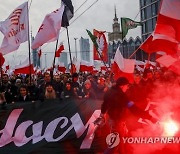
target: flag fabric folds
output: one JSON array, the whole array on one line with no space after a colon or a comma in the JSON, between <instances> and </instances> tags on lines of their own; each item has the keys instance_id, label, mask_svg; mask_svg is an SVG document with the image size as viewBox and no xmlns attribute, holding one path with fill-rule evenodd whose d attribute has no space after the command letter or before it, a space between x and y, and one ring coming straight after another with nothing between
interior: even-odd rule
<instances>
[{"instance_id":1,"label":"flag fabric folds","mask_svg":"<svg viewBox=\"0 0 180 154\"><path fill-rule=\"evenodd\" d=\"M133 82L134 79L133 78L134 69L135 65L135 60L129 59L124 59L119 49L119 46L118 48L115 55L114 59L114 63L112 65L112 71L114 74L114 79L116 80L120 77L125 77L131 82Z\"/></svg>"},{"instance_id":2,"label":"flag fabric folds","mask_svg":"<svg viewBox=\"0 0 180 154\"><path fill-rule=\"evenodd\" d=\"M100 60L106 62L108 61L107 51L108 49L106 38L104 33L106 32L104 31L99 31L94 29L93 31L93 35L89 30L86 30L94 45L93 49L94 59L95 60Z\"/></svg>"},{"instance_id":3,"label":"flag fabric folds","mask_svg":"<svg viewBox=\"0 0 180 154\"><path fill-rule=\"evenodd\" d=\"M179 12L180 6L180 1L178 0L173 0L173 2L170 0L162 0L162 1L159 14L157 20L156 26L154 32L146 42L142 44L146 44L146 48L144 50L144 47L140 49L142 49L146 52L150 53L159 51L163 51L167 53L168 54L176 54L179 47L180 37L180 16Z\"/></svg>"},{"instance_id":4,"label":"flag fabric folds","mask_svg":"<svg viewBox=\"0 0 180 154\"><path fill-rule=\"evenodd\" d=\"M72 4L71 0L62 0L63 4L64 2L65 8L62 18L62 25L60 26L64 27L68 27L69 26L69 22L70 20L74 15L74 8Z\"/></svg>"},{"instance_id":5,"label":"flag fabric folds","mask_svg":"<svg viewBox=\"0 0 180 154\"><path fill-rule=\"evenodd\" d=\"M61 8L58 9L49 14L47 14L43 21L43 22L40 27L33 42L32 43L31 49L32 47L32 49L36 49L44 44L48 42L51 42L57 40L59 36L59 32L61 28L62 18L62 17L64 10L64 5L62 5Z\"/></svg>"},{"instance_id":6,"label":"flag fabric folds","mask_svg":"<svg viewBox=\"0 0 180 154\"><path fill-rule=\"evenodd\" d=\"M60 48L56 51L55 56L56 57L60 57L60 53L64 50L64 45L62 44L58 47Z\"/></svg>"},{"instance_id":7,"label":"flag fabric folds","mask_svg":"<svg viewBox=\"0 0 180 154\"><path fill-rule=\"evenodd\" d=\"M83 72L87 71L88 72L92 72L93 70L93 64L87 61L81 60L80 65L80 71Z\"/></svg>"},{"instance_id":8,"label":"flag fabric folds","mask_svg":"<svg viewBox=\"0 0 180 154\"><path fill-rule=\"evenodd\" d=\"M3 63L4 65L5 59L2 54L1 52L0 55L0 67L2 67Z\"/></svg>"},{"instance_id":9,"label":"flag fabric folds","mask_svg":"<svg viewBox=\"0 0 180 154\"><path fill-rule=\"evenodd\" d=\"M28 40L28 2L26 2L16 8L9 16L6 20L1 22L0 25L0 31L4 34L4 38L0 48L0 50L2 53L4 55L16 50L19 48L20 44Z\"/></svg>"},{"instance_id":10,"label":"flag fabric folds","mask_svg":"<svg viewBox=\"0 0 180 154\"><path fill-rule=\"evenodd\" d=\"M129 18L121 18L121 22L122 36L122 40L127 34L129 29L132 29L138 27L136 26L141 26L142 25L141 22L138 22L133 20Z\"/></svg>"}]
</instances>

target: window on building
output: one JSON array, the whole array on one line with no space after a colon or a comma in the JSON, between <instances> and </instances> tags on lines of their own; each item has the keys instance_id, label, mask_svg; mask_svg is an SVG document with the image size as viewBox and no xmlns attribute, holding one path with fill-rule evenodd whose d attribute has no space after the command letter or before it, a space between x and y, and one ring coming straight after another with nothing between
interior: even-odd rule
<instances>
[{"instance_id":1,"label":"window on building","mask_svg":"<svg viewBox=\"0 0 180 154\"><path fill-rule=\"evenodd\" d=\"M145 0L140 0L140 4L142 8L145 4Z\"/></svg>"},{"instance_id":2,"label":"window on building","mask_svg":"<svg viewBox=\"0 0 180 154\"><path fill-rule=\"evenodd\" d=\"M156 24L157 18L158 17L156 17L152 19L153 31L154 29Z\"/></svg>"},{"instance_id":3,"label":"window on building","mask_svg":"<svg viewBox=\"0 0 180 154\"><path fill-rule=\"evenodd\" d=\"M153 30L153 28L152 19L151 19L147 21L147 30L148 32L152 32Z\"/></svg>"},{"instance_id":4,"label":"window on building","mask_svg":"<svg viewBox=\"0 0 180 154\"><path fill-rule=\"evenodd\" d=\"M156 4L154 4L156 3L152 4L152 16L158 15L157 14Z\"/></svg>"},{"instance_id":5,"label":"window on building","mask_svg":"<svg viewBox=\"0 0 180 154\"><path fill-rule=\"evenodd\" d=\"M151 0L145 0L145 5L147 5L151 3Z\"/></svg>"},{"instance_id":6,"label":"window on building","mask_svg":"<svg viewBox=\"0 0 180 154\"><path fill-rule=\"evenodd\" d=\"M145 9L142 9L141 12L141 19L144 20L145 18Z\"/></svg>"},{"instance_id":7,"label":"window on building","mask_svg":"<svg viewBox=\"0 0 180 154\"><path fill-rule=\"evenodd\" d=\"M152 17L151 10L151 6L148 6L146 9L146 13L147 19Z\"/></svg>"}]
</instances>

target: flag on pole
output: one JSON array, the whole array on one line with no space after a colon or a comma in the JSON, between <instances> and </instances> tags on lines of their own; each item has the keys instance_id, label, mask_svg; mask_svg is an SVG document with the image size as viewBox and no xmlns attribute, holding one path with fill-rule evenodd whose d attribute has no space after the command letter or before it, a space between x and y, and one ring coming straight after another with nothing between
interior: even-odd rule
<instances>
[{"instance_id":1,"label":"flag on pole","mask_svg":"<svg viewBox=\"0 0 180 154\"><path fill-rule=\"evenodd\" d=\"M137 26L141 26L142 24L143 23L139 22L133 20L129 18L121 18L121 22L122 36L122 40L127 34L129 29L133 29L137 27Z\"/></svg>"},{"instance_id":2,"label":"flag on pole","mask_svg":"<svg viewBox=\"0 0 180 154\"><path fill-rule=\"evenodd\" d=\"M58 9L49 14L47 14L43 21L43 22L39 29L33 42L32 43L32 47L30 48L35 49L36 49L41 46L45 43L50 42L57 40L59 36L59 32L61 28L62 18L62 17L64 10L64 5L62 5L61 8Z\"/></svg>"},{"instance_id":3,"label":"flag on pole","mask_svg":"<svg viewBox=\"0 0 180 154\"><path fill-rule=\"evenodd\" d=\"M0 50L2 53L3 54L7 54L18 49L21 43L22 43L28 40L28 2L26 2L16 8L5 21L1 22L0 27L0 31L4 34L4 38L0 48Z\"/></svg>"},{"instance_id":4,"label":"flag on pole","mask_svg":"<svg viewBox=\"0 0 180 154\"><path fill-rule=\"evenodd\" d=\"M56 51L55 56L56 57L60 57L60 53L64 50L64 45L62 44L58 47L60 48Z\"/></svg>"},{"instance_id":5,"label":"flag on pole","mask_svg":"<svg viewBox=\"0 0 180 154\"><path fill-rule=\"evenodd\" d=\"M68 27L69 25L69 21L74 15L74 8L72 4L71 0L62 0L63 4L64 2L65 7L64 12L62 18L62 22L61 26L64 27Z\"/></svg>"},{"instance_id":6,"label":"flag on pole","mask_svg":"<svg viewBox=\"0 0 180 154\"><path fill-rule=\"evenodd\" d=\"M133 78L134 69L135 65L135 60L129 59L124 59L119 49L119 46L118 48L115 55L114 59L114 63L112 65L112 71L114 74L114 79L116 80L120 77L125 77L131 82L133 82L134 79Z\"/></svg>"},{"instance_id":7,"label":"flag on pole","mask_svg":"<svg viewBox=\"0 0 180 154\"><path fill-rule=\"evenodd\" d=\"M104 31L99 31L94 29L93 31L93 35L89 30L86 30L94 45L94 50L93 48L94 54L94 60L100 60L106 62L108 61L107 52L108 48L106 38L104 33L106 32Z\"/></svg>"}]
</instances>

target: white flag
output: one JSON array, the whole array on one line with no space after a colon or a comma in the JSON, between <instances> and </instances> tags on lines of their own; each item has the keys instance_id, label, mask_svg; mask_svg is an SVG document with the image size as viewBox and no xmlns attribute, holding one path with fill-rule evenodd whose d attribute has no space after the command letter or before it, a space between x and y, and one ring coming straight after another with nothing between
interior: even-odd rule
<instances>
[{"instance_id":1,"label":"white flag","mask_svg":"<svg viewBox=\"0 0 180 154\"><path fill-rule=\"evenodd\" d=\"M64 10L64 5L62 5L61 8L58 9L49 14L47 14L41 26L40 27L32 44L32 49L36 49L41 46L45 43L50 42L57 40L58 36L59 36L59 32L61 28L62 17Z\"/></svg>"},{"instance_id":2,"label":"white flag","mask_svg":"<svg viewBox=\"0 0 180 154\"><path fill-rule=\"evenodd\" d=\"M5 21L1 22L0 27L0 31L4 34L4 38L0 48L0 50L3 54L7 54L18 49L21 43L22 43L28 40L28 2L26 2L24 3L15 9Z\"/></svg>"}]
</instances>

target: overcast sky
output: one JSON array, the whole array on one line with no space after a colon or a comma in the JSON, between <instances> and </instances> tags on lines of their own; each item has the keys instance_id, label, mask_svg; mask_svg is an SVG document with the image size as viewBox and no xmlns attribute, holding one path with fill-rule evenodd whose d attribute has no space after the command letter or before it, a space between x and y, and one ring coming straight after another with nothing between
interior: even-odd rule
<instances>
[{"instance_id":1,"label":"overcast sky","mask_svg":"<svg viewBox=\"0 0 180 154\"><path fill-rule=\"evenodd\" d=\"M81 37L88 38L86 31L86 29L92 31L94 28L98 30L104 30L108 32L112 32L112 26L114 15L114 6L116 6L117 12L117 16L120 22L120 17L128 17L134 20L139 11L139 0L72 0L74 7L75 12L83 2L87 1L75 14L70 23L73 22L69 27L69 32L71 45L71 49L74 56L75 47L75 43L74 38L79 38ZM60 7L61 0L32 0L30 8L30 28L31 26L33 36L35 36L46 14L50 13ZM16 7L28 0L0 0L0 21L5 20ZM18 51L11 54L7 57L12 57L13 54L15 58L17 61L22 58L16 58L19 54L24 55L28 52L27 43L24 43L18 50ZM62 27L59 39L60 42L64 42L65 46L65 50L68 51L67 40L66 30ZM43 52L54 52L55 48L55 42L46 44L42 47ZM140 28L135 28L137 29L130 30L127 36L128 39L130 36L135 37L138 35L141 35ZM74 22L73 21L84 11L91 5L95 2L97 2L88 10ZM49 58L49 66L51 63L51 58L53 54L51 53L47 53ZM0 32L0 42L2 42L3 36ZM138 21L141 19L139 14L136 19ZM79 50L79 40L77 40L78 52ZM41 60L44 61L44 53ZM92 44L90 41L91 45L92 50Z\"/></svg>"}]
</instances>

